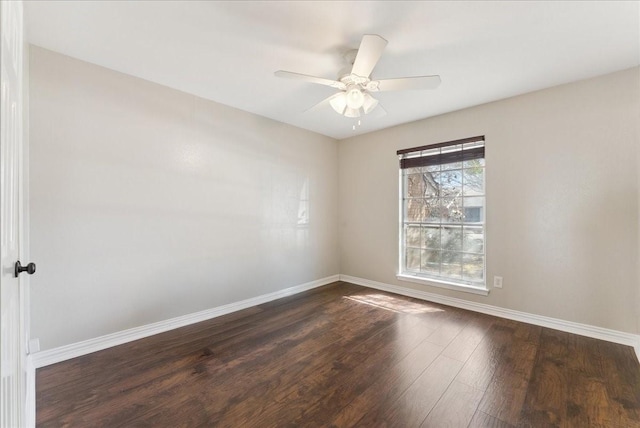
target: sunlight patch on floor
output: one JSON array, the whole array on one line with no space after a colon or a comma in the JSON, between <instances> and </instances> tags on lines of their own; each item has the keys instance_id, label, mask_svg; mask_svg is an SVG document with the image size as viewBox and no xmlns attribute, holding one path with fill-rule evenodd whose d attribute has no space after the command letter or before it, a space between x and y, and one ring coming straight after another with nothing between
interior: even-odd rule
<instances>
[{"instance_id":1,"label":"sunlight patch on floor","mask_svg":"<svg viewBox=\"0 0 640 428\"><path fill-rule=\"evenodd\" d=\"M366 294L364 295L344 296L344 298L361 303L400 313L414 314L434 312L443 312L445 310L424 304L408 301L395 297L382 294Z\"/></svg>"}]
</instances>

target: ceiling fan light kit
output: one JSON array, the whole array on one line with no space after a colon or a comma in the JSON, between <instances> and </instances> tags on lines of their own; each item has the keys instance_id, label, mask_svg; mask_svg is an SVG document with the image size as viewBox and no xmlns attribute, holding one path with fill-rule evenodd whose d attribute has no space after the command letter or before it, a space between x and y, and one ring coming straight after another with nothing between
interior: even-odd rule
<instances>
[{"instance_id":1,"label":"ceiling fan light kit","mask_svg":"<svg viewBox=\"0 0 640 428\"><path fill-rule=\"evenodd\" d=\"M352 109L360 109L364 102L364 97L363 93L361 89L355 85L350 85L346 92L346 102L348 107Z\"/></svg>"},{"instance_id":2,"label":"ceiling fan light kit","mask_svg":"<svg viewBox=\"0 0 640 428\"><path fill-rule=\"evenodd\" d=\"M362 113L367 114L374 110L379 103L379 102L368 93L357 87L353 86L344 92L341 92L330 97L329 102L334 111L341 115L351 118L356 117L360 117Z\"/></svg>"},{"instance_id":3,"label":"ceiling fan light kit","mask_svg":"<svg viewBox=\"0 0 640 428\"><path fill-rule=\"evenodd\" d=\"M329 102L331 106L337 113L342 115L347 107L346 96L343 92L336 94L330 98Z\"/></svg>"},{"instance_id":4,"label":"ceiling fan light kit","mask_svg":"<svg viewBox=\"0 0 640 428\"><path fill-rule=\"evenodd\" d=\"M365 92L364 95L364 101L362 106L363 108L364 113L367 114L374 110L378 105L379 101L371 96L371 95Z\"/></svg>"},{"instance_id":5,"label":"ceiling fan light kit","mask_svg":"<svg viewBox=\"0 0 640 428\"><path fill-rule=\"evenodd\" d=\"M369 93L381 91L421 89L435 89L441 82L440 77L435 75L376 80L371 80L371 73L381 56L382 52L387 45L387 41L379 35L364 35L357 51L349 51L344 57L353 65L340 71L338 80L329 79L280 70L273 73L278 77L301 80L332 87L341 91L322 101L317 105L328 103L339 114L349 118L361 117L361 113L367 114L373 111L380 103Z\"/></svg>"}]
</instances>

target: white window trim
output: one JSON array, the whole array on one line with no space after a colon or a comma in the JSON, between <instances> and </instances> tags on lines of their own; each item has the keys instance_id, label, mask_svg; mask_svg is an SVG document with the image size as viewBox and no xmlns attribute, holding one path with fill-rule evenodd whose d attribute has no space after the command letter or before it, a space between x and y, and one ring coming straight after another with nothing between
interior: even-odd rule
<instances>
[{"instance_id":1,"label":"white window trim","mask_svg":"<svg viewBox=\"0 0 640 428\"><path fill-rule=\"evenodd\" d=\"M436 287L464 292L486 296L490 293L486 286L475 286L458 283L435 279L428 279L421 276L399 273L395 275L398 280Z\"/></svg>"}]
</instances>

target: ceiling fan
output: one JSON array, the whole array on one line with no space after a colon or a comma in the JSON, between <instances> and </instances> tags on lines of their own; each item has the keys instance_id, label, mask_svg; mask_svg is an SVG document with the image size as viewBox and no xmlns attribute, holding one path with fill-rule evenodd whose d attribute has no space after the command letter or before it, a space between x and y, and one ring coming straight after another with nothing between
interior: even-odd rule
<instances>
[{"instance_id":1,"label":"ceiling fan","mask_svg":"<svg viewBox=\"0 0 640 428\"><path fill-rule=\"evenodd\" d=\"M379 102L370 94L374 92L402 90L434 89L440 85L441 80L439 75L408 77L377 80L372 80L371 74L388 42L379 35L368 34L363 36L362 40L358 49L347 52L345 57L350 64L338 73L337 81L293 72L279 70L274 73L276 77L295 79L332 87L341 91L321 101L318 105L328 102L337 113L350 118L360 117L361 113L368 114L378 106Z\"/></svg>"}]
</instances>

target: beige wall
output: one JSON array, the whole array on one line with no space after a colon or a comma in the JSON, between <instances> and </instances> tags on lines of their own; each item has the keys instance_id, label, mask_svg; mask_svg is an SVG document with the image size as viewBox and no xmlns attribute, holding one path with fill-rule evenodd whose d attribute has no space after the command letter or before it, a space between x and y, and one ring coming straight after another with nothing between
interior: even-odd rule
<instances>
[{"instance_id":1,"label":"beige wall","mask_svg":"<svg viewBox=\"0 0 640 428\"><path fill-rule=\"evenodd\" d=\"M261 295L339 273L337 231L337 141L39 48L31 47L30 173L31 258L38 263L38 274L32 278L32 337L40 338L43 350ZM309 225L299 224L305 204L305 183L308 183Z\"/></svg>"},{"instance_id":2,"label":"beige wall","mask_svg":"<svg viewBox=\"0 0 640 428\"><path fill-rule=\"evenodd\" d=\"M339 273L532 313L630 332L640 332L640 266L638 212L640 208L639 68L525 95L349 139L340 142L32 46L30 69L30 176L31 256L38 264L38 274L32 278L32 337L41 338L42 350L226 304ZM398 189L397 149L477 135L487 136L487 274L504 276L504 288L485 297L397 281ZM298 224L304 204L304 182L309 182L309 225Z\"/></svg>"},{"instance_id":3,"label":"beige wall","mask_svg":"<svg viewBox=\"0 0 640 428\"><path fill-rule=\"evenodd\" d=\"M638 124L640 113L639 68L524 95L344 140L339 143L339 225L341 273L367 279L461 298L525 312L634 333L639 333L638 210L638 147L640 139ZM487 193L487 276L491 282L494 275L504 276L504 289L492 289L487 297L398 281L395 276L398 268L398 165L396 150L477 135L486 135Z\"/></svg>"}]
</instances>

